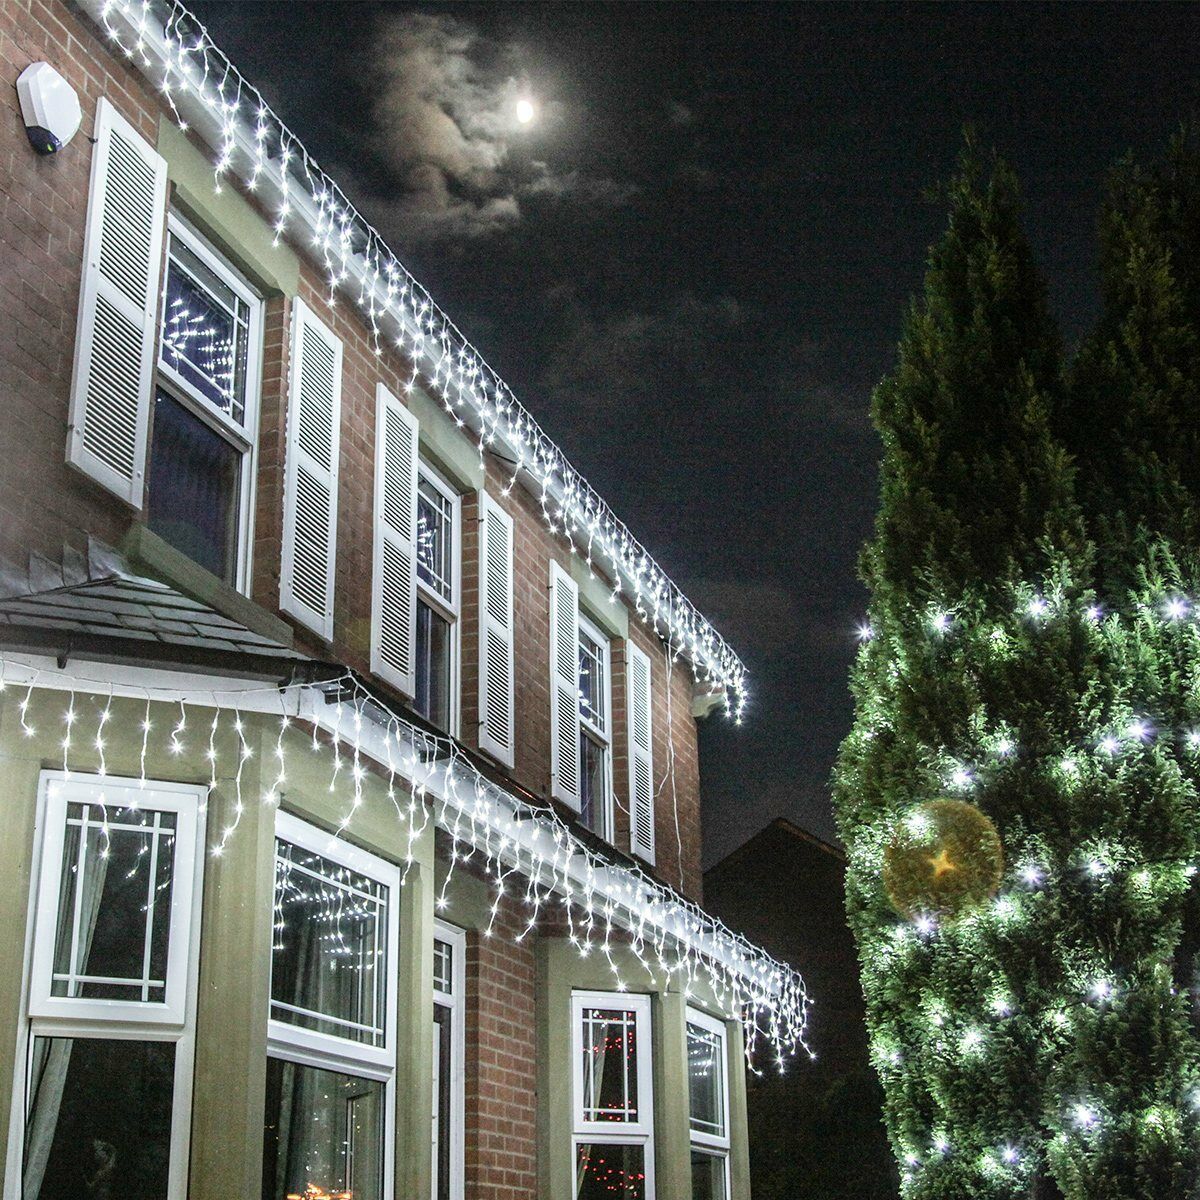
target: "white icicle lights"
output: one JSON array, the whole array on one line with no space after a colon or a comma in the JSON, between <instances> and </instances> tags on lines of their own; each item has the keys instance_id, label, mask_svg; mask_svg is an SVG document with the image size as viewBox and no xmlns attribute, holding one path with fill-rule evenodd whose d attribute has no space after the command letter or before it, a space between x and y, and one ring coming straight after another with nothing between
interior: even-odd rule
<instances>
[{"instance_id":1,"label":"white icicle lights","mask_svg":"<svg viewBox=\"0 0 1200 1200\"><path fill-rule=\"evenodd\" d=\"M287 797L291 755L320 755L329 766L328 792L345 798L337 834L352 830L372 777L382 783L397 819L397 857L408 874L417 841L432 822L449 836L449 871L435 901L440 912L450 907L450 883L460 863L487 877L492 891L490 920L483 934L492 937L506 896L523 911L519 942L534 930L543 911L561 915L570 941L581 955L604 958L618 990L636 990L640 979L623 972L618 947L630 949L647 979L670 980L688 996L705 990L730 1019L742 1021L749 1064L761 1042L769 1046L781 1072L798 1049L811 1053L804 1038L810 999L801 976L630 861L617 861L588 846L550 806L523 801L485 776L453 738L423 731L364 690L353 673L318 684L297 683L282 687L247 684L216 690L173 687L166 672L153 670L111 674L98 664L87 674L16 656L0 660L0 702L13 703L25 738L39 734L27 715L35 692L63 693L56 739L64 773L87 770L119 774L132 766L144 786L148 746L180 761L194 762L211 786L229 788L233 819L212 834L210 853L218 858L237 835L248 804L275 806ZM136 704L135 753L119 767L109 759L109 726L116 699ZM259 794L250 794L244 773L255 752L249 733L253 723L267 722L268 735L260 741ZM151 716L152 705L167 705L167 715Z\"/></svg>"},{"instance_id":2,"label":"white icicle lights","mask_svg":"<svg viewBox=\"0 0 1200 1200\"><path fill-rule=\"evenodd\" d=\"M525 475L551 531L566 538L589 566L598 565L614 578L613 598L627 592L639 617L666 640L674 655L689 661L699 687L723 694L726 713L740 721L747 701L745 665L577 470L349 200L215 44L199 21L181 4L167 0L79 0L113 40L161 90L181 130L194 126L213 148L215 187L227 176L238 178L272 216L277 239L287 233L325 268L332 306L341 292L353 296L370 326L377 355L391 342L412 368L408 390L420 383L440 399L451 418L477 434L481 458L489 450L509 461L512 473L506 492Z\"/></svg>"}]
</instances>

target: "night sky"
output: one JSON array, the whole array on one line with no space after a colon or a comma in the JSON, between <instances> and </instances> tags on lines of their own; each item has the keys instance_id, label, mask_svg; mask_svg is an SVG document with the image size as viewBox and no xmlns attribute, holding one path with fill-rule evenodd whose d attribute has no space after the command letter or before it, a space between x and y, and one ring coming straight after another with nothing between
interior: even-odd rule
<instances>
[{"instance_id":1,"label":"night sky","mask_svg":"<svg viewBox=\"0 0 1200 1200\"><path fill-rule=\"evenodd\" d=\"M852 715L845 681L865 597L854 567L874 514L879 446L868 419L870 389L891 366L904 312L944 215L928 193L951 170L967 122L1016 164L1028 204L1028 223L1068 344L1084 334L1096 312L1094 223L1105 170L1122 153L1155 154L1179 120L1199 107L1200 5L981 5L882 6L231 4L193 3L210 31L627 524L741 654L751 671L751 710L740 729L715 716L701 732L707 862L715 861L778 814L832 839L828 773ZM514 117L519 96L535 100L537 119L521 128Z\"/></svg>"}]
</instances>

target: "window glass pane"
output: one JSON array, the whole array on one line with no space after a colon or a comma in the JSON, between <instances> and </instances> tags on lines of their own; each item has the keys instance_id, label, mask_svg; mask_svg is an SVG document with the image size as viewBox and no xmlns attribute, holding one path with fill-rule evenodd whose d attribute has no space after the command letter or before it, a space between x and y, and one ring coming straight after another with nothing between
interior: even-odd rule
<instances>
[{"instance_id":1,"label":"window glass pane","mask_svg":"<svg viewBox=\"0 0 1200 1200\"><path fill-rule=\"evenodd\" d=\"M434 986L436 990L449 994L453 991L453 947L448 943L435 938L434 945Z\"/></svg>"},{"instance_id":2,"label":"window glass pane","mask_svg":"<svg viewBox=\"0 0 1200 1200\"><path fill-rule=\"evenodd\" d=\"M718 1034L704 1027L688 1022L687 1029L689 1091L691 1126L695 1130L720 1137L724 1137L724 1068L722 1040Z\"/></svg>"},{"instance_id":3,"label":"window glass pane","mask_svg":"<svg viewBox=\"0 0 1200 1200\"><path fill-rule=\"evenodd\" d=\"M632 1122L638 1119L636 1016L635 1011L586 1008L582 1010L583 1121Z\"/></svg>"},{"instance_id":4,"label":"window glass pane","mask_svg":"<svg viewBox=\"0 0 1200 1200\"><path fill-rule=\"evenodd\" d=\"M645 1200L645 1148L640 1145L583 1142L576 1145L576 1200L612 1200L616 1196L622 1200Z\"/></svg>"},{"instance_id":5,"label":"window glass pane","mask_svg":"<svg viewBox=\"0 0 1200 1200\"><path fill-rule=\"evenodd\" d=\"M175 814L148 810L107 809L102 805L69 803L61 866L62 877L50 994L55 996L132 1001L163 1002L165 997L175 840Z\"/></svg>"},{"instance_id":6,"label":"window glass pane","mask_svg":"<svg viewBox=\"0 0 1200 1200\"><path fill-rule=\"evenodd\" d=\"M417 539L418 577L438 595L448 602L453 604L453 504L422 476L418 485L418 532Z\"/></svg>"},{"instance_id":7,"label":"window glass pane","mask_svg":"<svg viewBox=\"0 0 1200 1200\"><path fill-rule=\"evenodd\" d=\"M271 1015L278 1020L329 1035L377 1046L386 1045L385 1015L386 1011L388 889L383 885L312 852L280 840L276 842L275 921L271 984Z\"/></svg>"},{"instance_id":8,"label":"window glass pane","mask_svg":"<svg viewBox=\"0 0 1200 1200\"><path fill-rule=\"evenodd\" d=\"M607 747L598 742L586 730L580 733L580 791L582 824L601 836L607 836Z\"/></svg>"},{"instance_id":9,"label":"window glass pane","mask_svg":"<svg viewBox=\"0 0 1200 1200\"><path fill-rule=\"evenodd\" d=\"M248 349L248 313L246 304L176 237L172 237L168 264L161 344L161 359L180 374L203 398L240 425L244 423L246 366Z\"/></svg>"},{"instance_id":10,"label":"window glass pane","mask_svg":"<svg viewBox=\"0 0 1200 1200\"><path fill-rule=\"evenodd\" d=\"M418 601L417 612L416 648L417 652L415 709L423 717L438 728L448 732L450 723L451 659L451 625L423 602Z\"/></svg>"},{"instance_id":11,"label":"window glass pane","mask_svg":"<svg viewBox=\"0 0 1200 1200\"><path fill-rule=\"evenodd\" d=\"M591 723L603 734L607 733L607 702L603 647L581 629L579 640L580 711L583 718Z\"/></svg>"},{"instance_id":12,"label":"window glass pane","mask_svg":"<svg viewBox=\"0 0 1200 1200\"><path fill-rule=\"evenodd\" d=\"M725 1156L705 1153L693 1148L691 1156L692 1170L692 1200L726 1200Z\"/></svg>"},{"instance_id":13,"label":"window glass pane","mask_svg":"<svg viewBox=\"0 0 1200 1200\"><path fill-rule=\"evenodd\" d=\"M111 1200L161 1200L167 1196L175 1051L173 1042L36 1037L31 1048L31 1071L25 1135L22 1195L28 1200L65 1200L76 1197L105 1197Z\"/></svg>"},{"instance_id":14,"label":"window glass pane","mask_svg":"<svg viewBox=\"0 0 1200 1200\"><path fill-rule=\"evenodd\" d=\"M380 1200L383 1194L385 1084L379 1081L268 1058L265 1113L262 1200L316 1200Z\"/></svg>"},{"instance_id":15,"label":"window glass pane","mask_svg":"<svg viewBox=\"0 0 1200 1200\"><path fill-rule=\"evenodd\" d=\"M167 542L227 583L234 583L238 537L242 452L171 396L160 390L156 395L149 477L148 520L150 528Z\"/></svg>"},{"instance_id":16,"label":"window glass pane","mask_svg":"<svg viewBox=\"0 0 1200 1200\"><path fill-rule=\"evenodd\" d=\"M438 1200L450 1200L452 1139L451 1126L453 1072L452 1055L452 1010L440 1004L434 1004L434 1069L432 1158L434 1175L434 1197Z\"/></svg>"}]
</instances>

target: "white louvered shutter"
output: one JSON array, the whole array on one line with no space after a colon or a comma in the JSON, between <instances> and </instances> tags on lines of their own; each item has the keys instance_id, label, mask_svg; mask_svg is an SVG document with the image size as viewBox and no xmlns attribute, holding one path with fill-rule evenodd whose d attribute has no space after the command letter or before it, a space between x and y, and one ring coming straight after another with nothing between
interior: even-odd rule
<instances>
[{"instance_id":1,"label":"white louvered shutter","mask_svg":"<svg viewBox=\"0 0 1200 1200\"><path fill-rule=\"evenodd\" d=\"M652 689L651 659L631 642L626 642L627 658L629 747L630 851L653 865L655 859L655 826L653 772Z\"/></svg>"},{"instance_id":2,"label":"white louvered shutter","mask_svg":"<svg viewBox=\"0 0 1200 1200\"><path fill-rule=\"evenodd\" d=\"M342 359L342 343L298 298L293 305L288 406L281 583L281 607L327 640L332 640L336 554L337 490Z\"/></svg>"},{"instance_id":3,"label":"white louvered shutter","mask_svg":"<svg viewBox=\"0 0 1200 1200\"><path fill-rule=\"evenodd\" d=\"M549 593L550 609L551 795L576 809L580 809L580 777L579 744L580 737L578 632L579 622L578 588L573 579L556 563L552 561Z\"/></svg>"},{"instance_id":4,"label":"white louvered shutter","mask_svg":"<svg viewBox=\"0 0 1200 1200\"><path fill-rule=\"evenodd\" d=\"M514 635L513 612L513 520L492 497L482 491L480 513L480 576L479 747L507 766L514 766Z\"/></svg>"},{"instance_id":5,"label":"white louvered shutter","mask_svg":"<svg viewBox=\"0 0 1200 1200\"><path fill-rule=\"evenodd\" d=\"M71 394L66 460L134 507L142 508L161 266L167 177L165 162L103 97L98 103L84 251L84 259Z\"/></svg>"},{"instance_id":6,"label":"white louvered shutter","mask_svg":"<svg viewBox=\"0 0 1200 1200\"><path fill-rule=\"evenodd\" d=\"M417 420L400 401L381 384L377 388L375 476L375 508L372 625L372 671L410 697L415 693L416 621L417 497L419 428Z\"/></svg>"}]
</instances>

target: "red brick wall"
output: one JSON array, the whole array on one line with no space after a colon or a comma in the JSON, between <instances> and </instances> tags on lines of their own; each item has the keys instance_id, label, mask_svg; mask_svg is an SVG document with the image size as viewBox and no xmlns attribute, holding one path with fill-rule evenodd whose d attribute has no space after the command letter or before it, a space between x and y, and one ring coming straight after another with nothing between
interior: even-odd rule
<instances>
[{"instance_id":1,"label":"red brick wall","mask_svg":"<svg viewBox=\"0 0 1200 1200\"><path fill-rule=\"evenodd\" d=\"M94 36L90 27L64 5L8 0L0 6L0 65L6 81L0 123L0 341L0 556L22 565L31 548L59 561L64 537L78 544L83 529L111 542L119 539L128 523L129 514L65 465L66 431L91 160L87 136L93 128L98 97L106 94L145 137L154 142L156 121L139 78ZM51 62L78 92L84 113L80 132L63 153L37 156L27 142L15 91L15 79L26 66L41 59Z\"/></svg>"},{"instance_id":2,"label":"red brick wall","mask_svg":"<svg viewBox=\"0 0 1200 1200\"><path fill-rule=\"evenodd\" d=\"M533 939L513 942L526 924L516 900L504 898L491 937L472 932L468 938L467 975L465 1119L467 1132L465 1171L466 1195L479 1200L527 1200L535 1193L537 1182L535 967Z\"/></svg>"}]
</instances>

